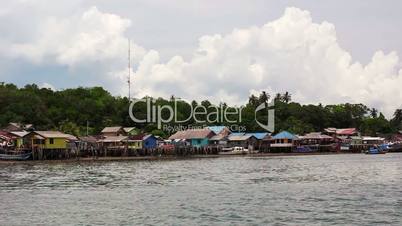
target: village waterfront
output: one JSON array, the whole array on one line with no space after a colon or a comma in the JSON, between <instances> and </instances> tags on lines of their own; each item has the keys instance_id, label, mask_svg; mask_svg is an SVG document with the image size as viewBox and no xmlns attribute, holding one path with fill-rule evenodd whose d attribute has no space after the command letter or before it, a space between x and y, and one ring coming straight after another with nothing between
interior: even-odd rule
<instances>
[{"instance_id":1,"label":"village waterfront","mask_svg":"<svg viewBox=\"0 0 402 226\"><path fill-rule=\"evenodd\" d=\"M24 162L17 164L0 164L0 225L84 225L88 224L109 225L244 225L382 225L402 225L402 200L399 189L402 185L402 153L389 153L385 155L366 155L360 154L252 157L201 158L159 161L58 162Z\"/></svg>"}]
</instances>

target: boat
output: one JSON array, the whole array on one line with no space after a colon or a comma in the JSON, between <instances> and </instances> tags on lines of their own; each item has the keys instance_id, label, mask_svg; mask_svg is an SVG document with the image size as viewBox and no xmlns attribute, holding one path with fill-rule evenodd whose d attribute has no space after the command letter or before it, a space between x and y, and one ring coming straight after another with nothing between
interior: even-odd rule
<instances>
[{"instance_id":1,"label":"boat","mask_svg":"<svg viewBox=\"0 0 402 226\"><path fill-rule=\"evenodd\" d=\"M9 160L22 161L27 160L31 158L32 152L28 152L30 153L14 154L0 154L0 160Z\"/></svg>"},{"instance_id":2,"label":"boat","mask_svg":"<svg viewBox=\"0 0 402 226\"><path fill-rule=\"evenodd\" d=\"M389 148L390 147L386 144L382 144L374 147L369 147L371 148L364 153L366 154L386 154L388 152Z\"/></svg>"},{"instance_id":3,"label":"boat","mask_svg":"<svg viewBox=\"0 0 402 226\"><path fill-rule=\"evenodd\" d=\"M232 148L230 149L232 150L220 152L217 154L222 155L241 155L248 154L249 152L249 150L242 147L236 147Z\"/></svg>"},{"instance_id":4,"label":"boat","mask_svg":"<svg viewBox=\"0 0 402 226\"><path fill-rule=\"evenodd\" d=\"M308 146L299 146L293 151L296 153L305 153L314 152L314 150L313 150Z\"/></svg>"}]
</instances>

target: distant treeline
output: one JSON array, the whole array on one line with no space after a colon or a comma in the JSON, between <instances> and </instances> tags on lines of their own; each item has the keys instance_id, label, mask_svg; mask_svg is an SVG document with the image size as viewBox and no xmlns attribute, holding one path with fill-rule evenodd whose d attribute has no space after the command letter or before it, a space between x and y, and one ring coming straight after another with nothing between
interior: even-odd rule
<instances>
[{"instance_id":1,"label":"distant treeline","mask_svg":"<svg viewBox=\"0 0 402 226\"><path fill-rule=\"evenodd\" d=\"M12 84L0 83L0 126L4 126L11 122L30 123L34 124L37 130L58 130L76 135L82 135L86 134L88 124L90 134L96 134L106 126L120 125L125 126L134 126L145 132L163 136L169 135L166 131L158 130L156 123L145 123L141 124L135 123L130 119L128 111L129 107L129 98L113 96L101 87L67 89L59 91L41 88L34 84L19 88ZM367 135L390 134L402 129L402 109L397 109L392 119L388 120L376 109L371 109L362 104L314 105L302 105L298 103L292 102L291 94L287 93L271 95L263 91L259 96L251 95L247 103L243 106L242 115L242 121L237 124L248 131L261 131L260 127L255 123L255 108L263 103L267 103L271 100L275 100L275 109L276 131L286 130L298 134L315 131L320 131L328 127L346 128L353 127L358 128L362 133ZM180 99L177 103L178 119L184 119L190 114L191 106L201 105L207 107L213 105L207 100L198 103L193 100L190 104ZM146 118L147 108L145 103L135 105L134 112L136 116ZM154 99L157 105L173 105L176 99L173 95L169 100L160 98ZM257 116L262 123L268 117L260 112ZM188 125L197 126L194 120L189 120L184 126ZM226 103L220 103L219 107L223 109L230 108ZM204 123L203 125L220 124L227 125L231 123ZM178 126L172 123L168 126ZM162 114L168 114L165 110ZM164 119L168 117L163 115Z\"/></svg>"}]
</instances>

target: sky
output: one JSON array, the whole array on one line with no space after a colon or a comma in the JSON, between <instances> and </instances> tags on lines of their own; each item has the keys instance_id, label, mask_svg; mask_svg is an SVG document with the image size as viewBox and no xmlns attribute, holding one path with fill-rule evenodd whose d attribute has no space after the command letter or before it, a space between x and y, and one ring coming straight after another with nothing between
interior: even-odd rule
<instances>
[{"instance_id":1,"label":"sky","mask_svg":"<svg viewBox=\"0 0 402 226\"><path fill-rule=\"evenodd\" d=\"M132 85L131 93L136 97L150 96L165 97L174 96L189 100L209 100L214 103L224 102L234 105L245 104L249 95L265 90L272 94L288 91L292 94L293 100L306 104L363 103L384 112L387 117L391 117L395 109L402 107L402 62L400 58L402 52L401 1L341 0L316 1L310 0L288 1L251 0L247 1L229 0L212 1L174 0L169 1L155 0L140 1L132 0L71 0L67 1L37 0L20 0L10 1L0 0L0 81L22 86L33 83L43 87L59 90L72 87L102 86L115 95L127 95L127 64L128 40L130 39L132 57L131 61Z\"/></svg>"}]
</instances>

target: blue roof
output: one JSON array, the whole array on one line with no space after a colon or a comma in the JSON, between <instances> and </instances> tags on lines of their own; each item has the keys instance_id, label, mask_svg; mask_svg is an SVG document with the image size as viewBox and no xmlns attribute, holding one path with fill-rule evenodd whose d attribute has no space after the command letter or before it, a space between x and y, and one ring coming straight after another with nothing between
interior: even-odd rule
<instances>
[{"instance_id":1,"label":"blue roof","mask_svg":"<svg viewBox=\"0 0 402 226\"><path fill-rule=\"evenodd\" d=\"M292 139L292 140L297 138L296 136L291 133L287 131L283 131L279 133L274 136L273 135L273 139Z\"/></svg>"},{"instance_id":2,"label":"blue roof","mask_svg":"<svg viewBox=\"0 0 402 226\"><path fill-rule=\"evenodd\" d=\"M216 134L219 134L222 130L226 128L225 126L208 126L210 127L206 127L211 130Z\"/></svg>"},{"instance_id":3,"label":"blue roof","mask_svg":"<svg viewBox=\"0 0 402 226\"><path fill-rule=\"evenodd\" d=\"M269 133L263 132L258 132L256 133L247 133L247 135L252 135L258 139L260 140L267 136Z\"/></svg>"},{"instance_id":4,"label":"blue roof","mask_svg":"<svg viewBox=\"0 0 402 226\"><path fill-rule=\"evenodd\" d=\"M232 133L228 136L241 136L246 134L242 132L235 132L233 133Z\"/></svg>"}]
</instances>

